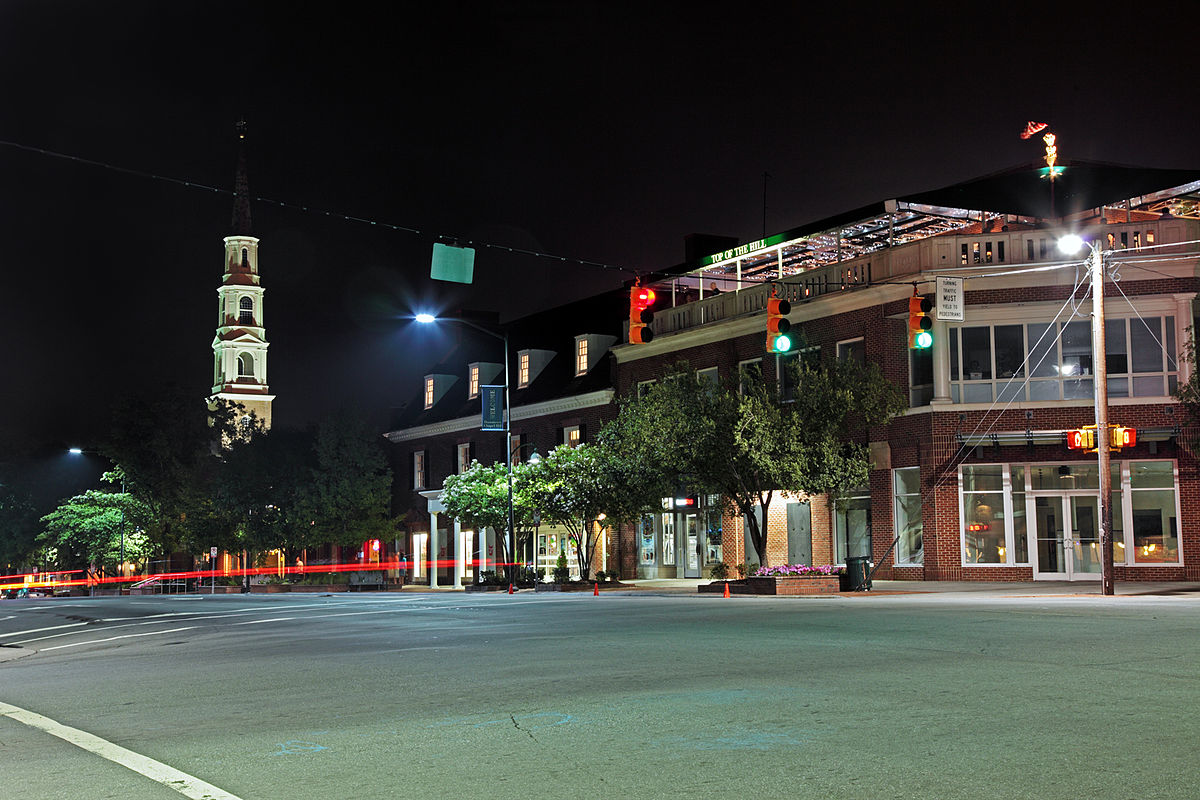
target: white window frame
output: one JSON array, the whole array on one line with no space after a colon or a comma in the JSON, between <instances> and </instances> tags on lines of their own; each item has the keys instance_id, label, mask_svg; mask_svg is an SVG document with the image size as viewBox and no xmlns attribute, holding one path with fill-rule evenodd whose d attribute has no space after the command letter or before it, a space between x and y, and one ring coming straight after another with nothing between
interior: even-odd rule
<instances>
[{"instance_id":1,"label":"white window frame","mask_svg":"<svg viewBox=\"0 0 1200 800\"><path fill-rule=\"evenodd\" d=\"M413 451L412 457L413 475L413 490L421 490L426 488L427 478L426 473L427 467L425 450Z\"/></svg>"},{"instance_id":2,"label":"white window frame","mask_svg":"<svg viewBox=\"0 0 1200 800\"><path fill-rule=\"evenodd\" d=\"M901 498L918 498L918 521L921 521L920 484L920 466L893 468L892 492L893 496L893 518L894 534L897 538L897 544L895 560L896 566L923 566L923 531L922 535L922 550L915 555L907 550L904 539L900 534L898 527L901 514ZM899 472L915 469L918 480L918 492L900 494Z\"/></svg>"},{"instance_id":3,"label":"white window frame","mask_svg":"<svg viewBox=\"0 0 1200 800\"><path fill-rule=\"evenodd\" d=\"M863 342L863 363L866 364L865 341L865 337L861 336L837 341L835 347L836 360L844 360L845 354L843 351L843 347L859 342Z\"/></svg>"},{"instance_id":4,"label":"white window frame","mask_svg":"<svg viewBox=\"0 0 1200 800\"><path fill-rule=\"evenodd\" d=\"M739 361L737 366L738 372L738 388L739 394L745 394L745 390L747 374L747 368L752 365L757 365L759 381L762 379L762 357Z\"/></svg>"},{"instance_id":5,"label":"white window frame","mask_svg":"<svg viewBox=\"0 0 1200 800\"><path fill-rule=\"evenodd\" d=\"M470 453L471 447L471 443L461 443L456 446L456 460L457 474L461 474L471 467L471 457Z\"/></svg>"},{"instance_id":6,"label":"white window frame","mask_svg":"<svg viewBox=\"0 0 1200 800\"><path fill-rule=\"evenodd\" d=\"M480 393L480 370L478 364L471 364L468 368L468 399L474 399L478 397Z\"/></svg>"},{"instance_id":7,"label":"white window frame","mask_svg":"<svg viewBox=\"0 0 1200 800\"><path fill-rule=\"evenodd\" d=\"M698 381L709 381L713 389L719 388L719 367L714 366L696 370L696 373Z\"/></svg>"},{"instance_id":8,"label":"white window frame","mask_svg":"<svg viewBox=\"0 0 1200 800\"><path fill-rule=\"evenodd\" d=\"M588 371L588 338L579 336L576 340L576 363L575 376L581 376L586 375Z\"/></svg>"},{"instance_id":9,"label":"white window frame","mask_svg":"<svg viewBox=\"0 0 1200 800\"><path fill-rule=\"evenodd\" d=\"M433 407L434 401L434 379L431 375L424 378L424 389L423 393L424 401L424 409L429 409Z\"/></svg>"},{"instance_id":10,"label":"white window frame","mask_svg":"<svg viewBox=\"0 0 1200 800\"><path fill-rule=\"evenodd\" d=\"M577 447L582 443L581 433L581 429L579 425L563 426L563 443L572 448Z\"/></svg>"},{"instance_id":11,"label":"white window frame","mask_svg":"<svg viewBox=\"0 0 1200 800\"><path fill-rule=\"evenodd\" d=\"M518 361L518 388L524 388L528 386L530 374L530 353L520 353Z\"/></svg>"}]
</instances>

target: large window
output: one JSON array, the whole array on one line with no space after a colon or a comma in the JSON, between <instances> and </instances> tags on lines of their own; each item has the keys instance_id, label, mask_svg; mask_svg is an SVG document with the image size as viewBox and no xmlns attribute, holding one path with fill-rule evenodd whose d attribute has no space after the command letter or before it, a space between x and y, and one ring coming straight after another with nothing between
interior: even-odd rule
<instances>
[{"instance_id":1,"label":"large window","mask_svg":"<svg viewBox=\"0 0 1200 800\"><path fill-rule=\"evenodd\" d=\"M412 456L413 472L413 489L425 489L427 480L426 471L426 453L423 451L415 451Z\"/></svg>"},{"instance_id":2,"label":"large window","mask_svg":"<svg viewBox=\"0 0 1200 800\"><path fill-rule=\"evenodd\" d=\"M1173 462L1153 461L1130 463L1130 493L1132 540L1125 536L1124 549L1132 549L1132 562L1136 564L1155 563L1179 563L1178 522ZM1116 535L1114 531L1114 550L1117 555L1120 549L1115 547ZM1126 552L1126 562L1130 561Z\"/></svg>"},{"instance_id":3,"label":"large window","mask_svg":"<svg viewBox=\"0 0 1200 800\"><path fill-rule=\"evenodd\" d=\"M1099 471L1096 463L1077 462L1056 464L991 464L962 466L960 490L963 565L1024 565L1030 563L1030 521L1038 507L1054 509L1058 522L1047 518L1038 523L1046 529L1037 531L1038 546L1052 545L1063 536L1063 500L1086 495L1094 498L1099 485ZM1113 562L1119 565L1135 566L1180 563L1178 495L1174 461L1114 461L1111 466ZM897 479L897 503L901 493Z\"/></svg>"},{"instance_id":4,"label":"large window","mask_svg":"<svg viewBox=\"0 0 1200 800\"><path fill-rule=\"evenodd\" d=\"M919 467L899 468L893 471L894 507L894 523L897 540L895 560L897 564L921 564L923 560L923 546Z\"/></svg>"},{"instance_id":5,"label":"large window","mask_svg":"<svg viewBox=\"0 0 1200 800\"><path fill-rule=\"evenodd\" d=\"M253 325L254 321L254 308L253 299L249 297L242 297L239 301L239 324L248 325Z\"/></svg>"},{"instance_id":6,"label":"large window","mask_svg":"<svg viewBox=\"0 0 1200 800\"><path fill-rule=\"evenodd\" d=\"M951 398L955 403L977 403L1021 401L1049 401L1092 398L1095 394L1091 323L1085 320L1075 320L1063 323L1045 322L950 327L949 331ZM1105 331L1109 397L1164 397L1175 391L1178 378L1174 316L1106 320ZM915 390L917 384L915 368L912 382Z\"/></svg>"}]
</instances>

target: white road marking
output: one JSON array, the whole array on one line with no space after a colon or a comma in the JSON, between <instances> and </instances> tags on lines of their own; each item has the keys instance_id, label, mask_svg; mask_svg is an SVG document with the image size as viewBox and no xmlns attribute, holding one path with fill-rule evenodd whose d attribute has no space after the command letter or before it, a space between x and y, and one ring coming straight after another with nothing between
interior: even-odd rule
<instances>
[{"instance_id":1,"label":"white road marking","mask_svg":"<svg viewBox=\"0 0 1200 800\"><path fill-rule=\"evenodd\" d=\"M75 647L91 644L104 643L122 639L135 638L179 632L193 629L197 626L190 626L181 628L124 635L72 643L45 648L40 648L39 652Z\"/></svg>"},{"instance_id":2,"label":"white road marking","mask_svg":"<svg viewBox=\"0 0 1200 800\"><path fill-rule=\"evenodd\" d=\"M273 618L260 620L256 620L233 623L234 626L249 625L285 621L297 619L296 617L290 617L286 618Z\"/></svg>"},{"instance_id":3,"label":"white road marking","mask_svg":"<svg viewBox=\"0 0 1200 800\"><path fill-rule=\"evenodd\" d=\"M87 732L61 724L49 718L21 708L0 702L0 715L9 717L28 726L52 735L78 747L129 769L195 800L241 800L237 796L163 763L134 752Z\"/></svg>"}]
</instances>

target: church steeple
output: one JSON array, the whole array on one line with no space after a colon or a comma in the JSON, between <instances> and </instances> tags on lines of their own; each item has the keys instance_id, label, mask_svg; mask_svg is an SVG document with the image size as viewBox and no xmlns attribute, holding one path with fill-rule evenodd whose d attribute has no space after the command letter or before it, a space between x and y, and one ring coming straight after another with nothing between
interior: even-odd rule
<instances>
[{"instance_id":1,"label":"church steeple","mask_svg":"<svg viewBox=\"0 0 1200 800\"><path fill-rule=\"evenodd\" d=\"M239 120L236 126L238 137L238 154L237 169L235 179L234 204L231 228L231 233L238 236L251 236L251 220L250 201L246 163L246 138L247 126L245 120Z\"/></svg>"},{"instance_id":2,"label":"church steeple","mask_svg":"<svg viewBox=\"0 0 1200 800\"><path fill-rule=\"evenodd\" d=\"M267 342L263 318L263 294L258 267L258 239L251 235L250 201L246 164L246 126L243 120L237 124L239 151L235 181L232 235L225 237L225 268L218 294L219 301L216 333L212 345L215 359L211 397L239 403L270 427L273 398L267 383Z\"/></svg>"}]
</instances>

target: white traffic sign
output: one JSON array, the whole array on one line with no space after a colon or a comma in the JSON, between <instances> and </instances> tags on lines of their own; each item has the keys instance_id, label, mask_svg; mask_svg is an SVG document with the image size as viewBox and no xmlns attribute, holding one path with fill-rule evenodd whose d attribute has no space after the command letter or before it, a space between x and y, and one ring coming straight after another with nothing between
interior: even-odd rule
<instances>
[{"instance_id":1,"label":"white traffic sign","mask_svg":"<svg viewBox=\"0 0 1200 800\"><path fill-rule=\"evenodd\" d=\"M956 277L938 276L936 280L936 292L935 313L936 319L943 321L964 321L963 277Z\"/></svg>"}]
</instances>

